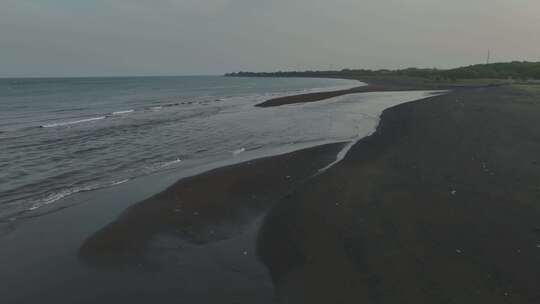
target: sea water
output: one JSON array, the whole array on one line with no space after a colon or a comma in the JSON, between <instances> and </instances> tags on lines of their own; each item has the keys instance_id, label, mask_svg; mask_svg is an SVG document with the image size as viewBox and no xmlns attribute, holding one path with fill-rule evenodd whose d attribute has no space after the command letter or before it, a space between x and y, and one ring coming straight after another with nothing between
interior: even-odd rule
<instances>
[{"instance_id":1,"label":"sea water","mask_svg":"<svg viewBox=\"0 0 540 304\"><path fill-rule=\"evenodd\" d=\"M350 88L363 84L352 80L295 78L234 78L214 76L194 77L73 78L69 79L0 79L0 224L9 223L34 212L53 210L64 199L74 194L120 185L145 176L166 171L191 172L198 168L212 168L212 164L236 163L246 159L274 155L327 143L350 142L336 157L340 160L355 141L372 133L377 125L380 113L388 107L429 96L431 92L385 92L347 95L317 102L269 108L260 108L254 106L270 98L302 93Z\"/></svg>"},{"instance_id":2,"label":"sea water","mask_svg":"<svg viewBox=\"0 0 540 304\"><path fill-rule=\"evenodd\" d=\"M234 157L249 149L261 149L286 143L293 140L291 136L281 136L265 128L261 122L246 119L255 108L254 104L276 96L353 87L358 85L357 81L328 79L233 78L213 76L193 77L66 78L44 79L0 79L0 221L6 221L24 213L56 202L72 194L121 184L138 177L188 165L195 160L207 162ZM294 139L300 141L318 140L320 135Z\"/></svg>"}]
</instances>

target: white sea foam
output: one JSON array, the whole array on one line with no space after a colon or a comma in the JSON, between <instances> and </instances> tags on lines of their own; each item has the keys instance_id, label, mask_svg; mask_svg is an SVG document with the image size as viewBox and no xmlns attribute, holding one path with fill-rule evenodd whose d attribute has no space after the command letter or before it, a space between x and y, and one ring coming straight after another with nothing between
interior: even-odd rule
<instances>
[{"instance_id":1,"label":"white sea foam","mask_svg":"<svg viewBox=\"0 0 540 304\"><path fill-rule=\"evenodd\" d=\"M106 118L105 116L98 116L100 117L96 117L84 119L80 120L72 121L61 122L43 125L41 127L45 128L49 128L56 127L65 126L83 123L95 121L100 120L102 120Z\"/></svg>"},{"instance_id":2,"label":"white sea foam","mask_svg":"<svg viewBox=\"0 0 540 304\"><path fill-rule=\"evenodd\" d=\"M232 151L233 156L234 154L235 156L240 154L246 151L246 149L244 148L239 149L234 151Z\"/></svg>"},{"instance_id":3,"label":"white sea foam","mask_svg":"<svg viewBox=\"0 0 540 304\"><path fill-rule=\"evenodd\" d=\"M112 113L112 115L123 115L128 114L134 112L134 110L133 109L129 109L131 110L117 111Z\"/></svg>"},{"instance_id":4,"label":"white sea foam","mask_svg":"<svg viewBox=\"0 0 540 304\"><path fill-rule=\"evenodd\" d=\"M125 180L117 181L114 182L110 185L114 186L123 184L131 180L129 179L123 179Z\"/></svg>"},{"instance_id":5,"label":"white sea foam","mask_svg":"<svg viewBox=\"0 0 540 304\"><path fill-rule=\"evenodd\" d=\"M122 179L124 180L114 181L109 183L101 184L94 184L80 187L76 187L62 190L56 193L53 193L38 201L33 203L31 207L26 210L33 211L45 206L50 205L59 201L69 196L77 193L91 191L109 187L114 186L121 185L131 180L129 179Z\"/></svg>"},{"instance_id":6,"label":"white sea foam","mask_svg":"<svg viewBox=\"0 0 540 304\"><path fill-rule=\"evenodd\" d=\"M51 194L45 198L33 204L32 207L28 208L29 212L54 203L66 197L76 193L94 190L101 188L98 186L92 185L94 186L88 186L77 188L66 189L61 191L60 192Z\"/></svg>"},{"instance_id":7,"label":"white sea foam","mask_svg":"<svg viewBox=\"0 0 540 304\"><path fill-rule=\"evenodd\" d=\"M182 160L178 158L177 159L172 161L166 162L164 163L159 166L161 168L165 168L175 164L177 164L181 162L182 162Z\"/></svg>"}]
</instances>

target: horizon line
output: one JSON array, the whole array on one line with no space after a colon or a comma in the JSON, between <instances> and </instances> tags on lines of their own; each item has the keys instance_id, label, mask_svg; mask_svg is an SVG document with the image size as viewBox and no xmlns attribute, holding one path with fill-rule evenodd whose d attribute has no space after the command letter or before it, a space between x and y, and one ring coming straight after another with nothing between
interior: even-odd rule
<instances>
[{"instance_id":1,"label":"horizon line","mask_svg":"<svg viewBox=\"0 0 540 304\"><path fill-rule=\"evenodd\" d=\"M162 78L169 77L199 77L218 76L222 76L225 74L194 74L190 75L103 75L99 76L95 75L87 76L0 76L0 80L5 79L80 79L101 78L157 78L164 77Z\"/></svg>"}]
</instances>

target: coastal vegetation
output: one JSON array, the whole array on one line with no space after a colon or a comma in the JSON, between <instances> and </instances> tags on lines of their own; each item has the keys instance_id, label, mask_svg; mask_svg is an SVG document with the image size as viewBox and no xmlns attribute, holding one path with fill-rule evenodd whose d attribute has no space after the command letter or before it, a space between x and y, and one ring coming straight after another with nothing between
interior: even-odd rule
<instances>
[{"instance_id":1,"label":"coastal vegetation","mask_svg":"<svg viewBox=\"0 0 540 304\"><path fill-rule=\"evenodd\" d=\"M384 69L380 70L358 69L327 70L315 71L283 71L259 73L255 72L239 72L226 74L225 76L240 77L329 77L350 78L373 77L406 77L423 78L435 81L457 81L465 79L494 79L527 81L540 80L540 62L514 61L515 62L484 64L479 64L451 69L423 68L411 68L392 70Z\"/></svg>"}]
</instances>

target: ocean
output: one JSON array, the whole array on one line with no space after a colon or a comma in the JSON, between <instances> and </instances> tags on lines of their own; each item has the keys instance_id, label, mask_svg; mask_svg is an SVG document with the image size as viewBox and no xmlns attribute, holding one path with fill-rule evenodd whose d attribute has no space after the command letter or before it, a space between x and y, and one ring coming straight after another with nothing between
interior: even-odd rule
<instances>
[{"instance_id":1,"label":"ocean","mask_svg":"<svg viewBox=\"0 0 540 304\"><path fill-rule=\"evenodd\" d=\"M287 117L271 117L254 113L263 111L252 106L269 98L291 94L346 88L359 85L356 81L330 79L234 78L214 76L193 77L62 78L38 79L0 79L0 221L7 221L60 200L75 193L115 186L136 178L166 170L180 169L235 157L248 150L262 150L287 145L315 142L327 139L325 134L314 132L303 134L290 129L298 122L284 122ZM343 137L341 133L333 137Z\"/></svg>"}]
</instances>

